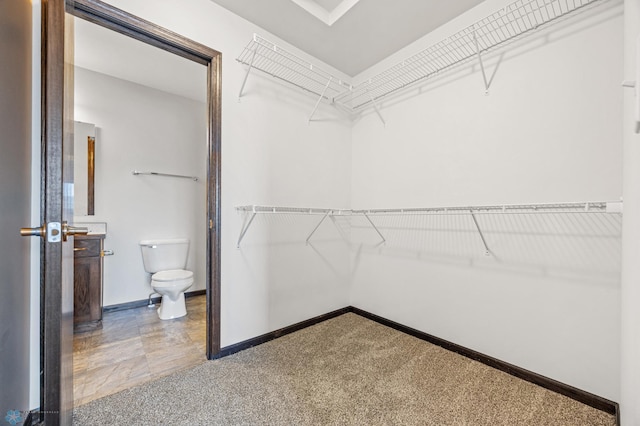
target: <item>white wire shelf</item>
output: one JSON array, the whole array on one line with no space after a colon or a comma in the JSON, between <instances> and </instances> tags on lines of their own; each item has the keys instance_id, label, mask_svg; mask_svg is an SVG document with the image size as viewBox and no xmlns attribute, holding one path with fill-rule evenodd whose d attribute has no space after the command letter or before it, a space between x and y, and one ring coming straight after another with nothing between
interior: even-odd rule
<instances>
[{"instance_id":1,"label":"white wire shelf","mask_svg":"<svg viewBox=\"0 0 640 426\"><path fill-rule=\"evenodd\" d=\"M451 207L412 208L398 209L383 209L351 210L352 214L459 214L498 214L502 213L509 214L567 213L621 213L622 202L573 202L571 203L522 204L513 205L477 206Z\"/></svg>"},{"instance_id":2,"label":"white wire shelf","mask_svg":"<svg viewBox=\"0 0 640 426\"><path fill-rule=\"evenodd\" d=\"M332 74L258 35L254 34L253 38L244 48L237 61L248 66L247 75L240 91L241 98L248 74L252 69L256 69L313 94L331 103L336 95L350 89L350 84Z\"/></svg>"},{"instance_id":3,"label":"white wire shelf","mask_svg":"<svg viewBox=\"0 0 640 426\"><path fill-rule=\"evenodd\" d=\"M380 237L382 244L386 242L385 237L370 217L378 215L386 216L391 215L463 215L470 216L484 246L486 255L491 255L491 251L485 239L484 233L476 219L476 215L489 214L529 215L566 213L567 214L592 214L597 213L622 214L623 202L583 202L528 204L506 205L438 207L390 209L339 209L317 208L263 206L251 205L235 207L237 211L249 214L242 227L237 244L238 249L257 214L282 214L319 215L323 217L306 239L307 243L327 217L340 216L363 216Z\"/></svg>"},{"instance_id":4,"label":"white wire shelf","mask_svg":"<svg viewBox=\"0 0 640 426\"><path fill-rule=\"evenodd\" d=\"M352 211L348 209L338 209L316 208L282 207L266 206L249 205L245 206L239 206L235 209L240 212L263 213L278 213L301 214L324 214L328 213L336 215L344 212L349 213Z\"/></svg>"},{"instance_id":5,"label":"white wire shelf","mask_svg":"<svg viewBox=\"0 0 640 426\"><path fill-rule=\"evenodd\" d=\"M309 121L315 112L320 101L325 101L341 107L352 114L372 105L379 114L377 102L391 94L437 75L460 64L473 59L479 60L487 91L490 83L485 74L481 55L552 22L593 4L608 0L517 0L492 14L357 85L339 78L256 34L236 60L249 67L240 91L242 95L249 72L254 68L293 85L319 97Z\"/></svg>"},{"instance_id":6,"label":"white wire shelf","mask_svg":"<svg viewBox=\"0 0 640 426\"><path fill-rule=\"evenodd\" d=\"M485 81L485 89L488 89L488 83L481 60L481 54L496 48L586 6L604 0L518 0L496 12L393 66L341 95L336 97L336 101L348 106L355 111L359 110L399 90L437 75L464 62L474 59L479 59Z\"/></svg>"}]
</instances>

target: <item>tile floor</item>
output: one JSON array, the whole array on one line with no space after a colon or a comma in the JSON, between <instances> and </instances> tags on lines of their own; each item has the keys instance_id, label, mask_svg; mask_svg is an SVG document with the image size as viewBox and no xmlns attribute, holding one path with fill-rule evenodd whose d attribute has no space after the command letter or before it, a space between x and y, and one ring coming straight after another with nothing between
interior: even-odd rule
<instances>
[{"instance_id":1,"label":"tile floor","mask_svg":"<svg viewBox=\"0 0 640 426\"><path fill-rule=\"evenodd\" d=\"M187 317L165 321L159 319L155 309L145 307L109 313L103 316L103 329L74 335L73 365L74 406L78 406L94 400L166 375L182 369L191 367L206 361L205 351L206 339L206 296L197 296L187 299Z\"/></svg>"}]
</instances>

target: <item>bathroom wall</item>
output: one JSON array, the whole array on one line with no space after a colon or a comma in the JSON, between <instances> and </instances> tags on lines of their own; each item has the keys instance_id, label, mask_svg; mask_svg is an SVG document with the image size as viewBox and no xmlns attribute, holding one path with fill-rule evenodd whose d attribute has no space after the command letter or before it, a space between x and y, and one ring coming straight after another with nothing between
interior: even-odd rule
<instances>
[{"instance_id":1,"label":"bathroom wall","mask_svg":"<svg viewBox=\"0 0 640 426\"><path fill-rule=\"evenodd\" d=\"M382 102L381 109L386 128L372 110L353 125L352 208L390 208L488 205L619 200L622 194L622 2L610 1L597 10L557 24L552 30L507 48L502 58L498 53L485 57L487 74L494 77L488 95L477 63L466 65L402 96ZM477 217L494 256L485 256L480 236L469 216L373 218L387 238L386 246L376 247L375 233L363 223L354 223L353 235L351 303L355 306L428 333L613 400L619 400L620 312L620 216L604 215L594 216L546 215L528 216L485 215ZM378 66L384 67L467 26L508 2L485 3Z\"/></svg>"},{"instance_id":2,"label":"bathroom wall","mask_svg":"<svg viewBox=\"0 0 640 426\"><path fill-rule=\"evenodd\" d=\"M106 249L114 250L115 255L104 258L104 306L146 299L151 292L150 276L144 271L138 241L147 239L187 237L191 242L187 268L194 272L194 284L188 291L205 289L206 247L206 104L81 68L75 67L75 120L96 124L97 131L96 144L95 216L76 217L76 221L102 221L107 223ZM181 174L198 177L198 181L170 177L133 175L133 170ZM206 87L205 67L202 67L202 88Z\"/></svg>"},{"instance_id":3,"label":"bathroom wall","mask_svg":"<svg viewBox=\"0 0 640 426\"><path fill-rule=\"evenodd\" d=\"M346 306L348 302L348 247L338 229L329 220L321 226L310 245L305 245L305 239L320 219L315 216L261 216L254 221L240 248L235 248L245 215L236 212L235 206L251 204L309 207L348 206L350 201L351 123L332 107L323 104L314 117L320 121L307 122L317 99L258 73L249 75L242 100L237 101L246 68L234 61L255 32L279 42L260 29L207 0L191 0L178 3L168 0L156 1L151 8L146 0L114 0L111 4L222 52L223 63L222 70L222 281L221 344L225 346ZM120 175L129 182L151 185L151 179L129 177L130 167L143 168L137 161L134 166L122 153L118 162L124 163ZM125 251L127 262L138 262L139 252ZM139 121L138 113L131 113L130 121ZM108 131L109 127L96 120L96 125ZM162 229L166 224L157 223L155 229ZM118 296L112 293L109 300L114 301ZM110 224L110 233L118 232Z\"/></svg>"}]
</instances>

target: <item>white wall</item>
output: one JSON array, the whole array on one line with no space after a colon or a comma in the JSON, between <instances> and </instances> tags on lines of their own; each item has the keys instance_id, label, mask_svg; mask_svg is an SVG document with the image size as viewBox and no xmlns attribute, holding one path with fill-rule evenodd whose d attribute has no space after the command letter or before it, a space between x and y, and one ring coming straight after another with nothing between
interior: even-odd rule
<instances>
[{"instance_id":1,"label":"white wall","mask_svg":"<svg viewBox=\"0 0 640 426\"><path fill-rule=\"evenodd\" d=\"M150 277L144 270L138 241L147 239L188 238L191 242L187 268L194 272L194 284L188 291L205 289L206 265L206 168L207 164L206 105L202 103L77 67L75 73L75 120L96 124L96 137L95 216L76 217L76 222L107 222L106 248L114 251L115 255L104 258L104 289L103 302L105 306L146 299L151 292ZM133 175L132 170L137 170L186 175L198 177L198 181L168 177ZM202 67L202 89L206 87L206 67Z\"/></svg>"},{"instance_id":2,"label":"white wall","mask_svg":"<svg viewBox=\"0 0 640 426\"><path fill-rule=\"evenodd\" d=\"M625 207L623 247L623 264L621 302L621 332L622 336L621 355L621 398L620 403L621 425L640 425L640 341L638 337L640 330L640 285L640 264L637 260L640 253L640 166L640 136L634 132L636 124L636 106L640 99L636 98L633 90L625 89L624 124L623 128L624 142L624 189ZM640 3L636 0L626 0L625 5L625 54L624 79L631 81L638 79L638 68L640 64L638 56L638 38L640 34Z\"/></svg>"},{"instance_id":3,"label":"white wall","mask_svg":"<svg viewBox=\"0 0 640 426\"><path fill-rule=\"evenodd\" d=\"M117 0L109 3L222 52L222 99L222 307L221 318L222 346L228 345L346 306L348 302L348 265L347 246L330 222L320 227L315 246L305 246L304 241L317 222L317 217L293 216L279 219L268 217L256 219L239 250L235 247L244 217L234 211L237 205L260 204L310 207L315 206L348 206L350 201L351 124L329 107L322 106L315 117L326 121L306 123L316 99L256 73L250 75L242 100L238 103L238 95L246 69L234 60L256 32L271 37L260 29L207 0L191 0L178 4L169 0L156 1L151 8L146 0Z\"/></svg>"},{"instance_id":4,"label":"white wall","mask_svg":"<svg viewBox=\"0 0 640 426\"><path fill-rule=\"evenodd\" d=\"M382 103L382 112L387 124L385 128L370 110L353 127L352 208L456 206L618 200L622 194L622 11L619 2L610 2L593 17L589 12L561 23L543 36L509 47L499 64L488 97L478 67L465 66L427 85ZM388 241L383 248L372 248L375 238L363 223L354 228L351 301L352 305L615 401L619 401L620 216L540 216L536 218L492 215L478 217L495 257L486 257L471 217L376 219ZM487 2L417 43L426 45L439 41L446 32L453 33L496 10L498 2ZM486 70L492 74L499 56L487 57ZM396 55L377 69L399 61Z\"/></svg>"}]
</instances>

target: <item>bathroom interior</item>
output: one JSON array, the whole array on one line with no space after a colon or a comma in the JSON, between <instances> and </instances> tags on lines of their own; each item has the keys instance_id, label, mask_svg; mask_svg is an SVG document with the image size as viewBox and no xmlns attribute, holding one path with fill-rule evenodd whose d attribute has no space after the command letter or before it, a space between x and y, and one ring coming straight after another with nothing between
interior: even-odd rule
<instances>
[{"instance_id":1,"label":"bathroom interior","mask_svg":"<svg viewBox=\"0 0 640 426\"><path fill-rule=\"evenodd\" d=\"M97 251L99 268L97 290L80 300L76 296L76 304L100 306L75 306L76 313L94 311L94 318L76 318L74 341L74 400L79 404L205 360L206 188L206 67L74 17L75 38L74 99L75 139L74 148L75 204L74 223L89 228L89 236L76 238L74 254L76 261L86 261L93 251L85 246L92 241L103 246ZM169 265L150 267L148 255L176 250ZM173 288L178 280L179 288L160 299L167 272ZM89 153L89 137L94 137L93 155ZM153 289L148 271L156 272ZM182 300L184 290L187 294L186 313ZM89 159L93 159L93 172L88 172ZM79 275L90 269L76 267ZM157 66L168 61L172 66Z\"/></svg>"}]
</instances>

